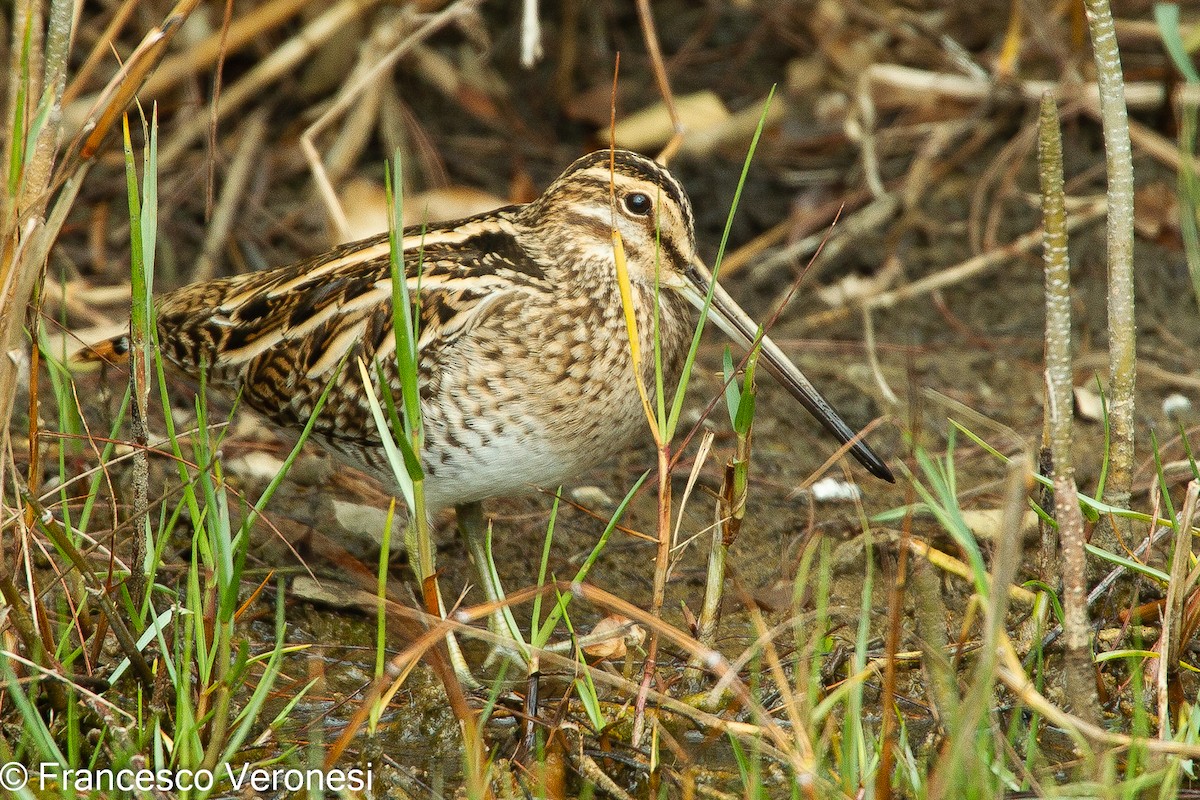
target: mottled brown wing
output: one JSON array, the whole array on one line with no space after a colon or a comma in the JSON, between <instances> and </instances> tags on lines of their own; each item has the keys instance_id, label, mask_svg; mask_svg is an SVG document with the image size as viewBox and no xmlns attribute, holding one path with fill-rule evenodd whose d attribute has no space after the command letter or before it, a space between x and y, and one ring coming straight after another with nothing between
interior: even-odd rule
<instances>
[{"instance_id":1,"label":"mottled brown wing","mask_svg":"<svg viewBox=\"0 0 1200 800\"><path fill-rule=\"evenodd\" d=\"M373 445L379 441L361 381L358 359L370 366L377 394L381 390L375 365L379 365L394 397L399 397L392 312L392 291L387 238L381 235L290 267L199 284L163 296L158 303L158 328L164 358L197 380L204 369L208 385L224 394L234 395L282 428L300 428L307 422L321 393L332 383L324 412L314 425L314 433L323 440ZM533 265L512 236L498 232L494 217L489 220L468 220L456 227L405 236L405 269L409 292L419 305L420 382L425 396L435 391L444 355L458 338L479 323L498 300L510 294L551 291L543 273Z\"/></svg>"}]
</instances>

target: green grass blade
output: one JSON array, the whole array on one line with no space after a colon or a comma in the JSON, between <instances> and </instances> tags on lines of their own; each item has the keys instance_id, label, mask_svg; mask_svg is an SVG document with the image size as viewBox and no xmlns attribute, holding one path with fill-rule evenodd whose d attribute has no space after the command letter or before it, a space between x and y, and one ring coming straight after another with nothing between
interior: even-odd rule
<instances>
[{"instance_id":1,"label":"green grass blade","mask_svg":"<svg viewBox=\"0 0 1200 800\"><path fill-rule=\"evenodd\" d=\"M687 387L711 304L715 285L719 278L719 271L730 234L733 222L747 178L750 165L765 125L775 89L772 85L746 155L736 188L712 270L714 287L710 287L686 357L679 384L674 394L667 424L662 434L665 441L670 441L678 424Z\"/></svg>"}]
</instances>

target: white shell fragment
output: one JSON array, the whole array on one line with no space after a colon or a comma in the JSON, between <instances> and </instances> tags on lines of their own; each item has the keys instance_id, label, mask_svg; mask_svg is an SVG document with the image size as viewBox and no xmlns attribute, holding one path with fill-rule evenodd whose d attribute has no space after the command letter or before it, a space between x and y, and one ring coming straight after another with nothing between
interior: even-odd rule
<instances>
[{"instance_id":1,"label":"white shell fragment","mask_svg":"<svg viewBox=\"0 0 1200 800\"><path fill-rule=\"evenodd\" d=\"M837 502L854 502L860 500L863 494L861 489L856 483L849 483L843 480L831 477L826 477L815 483L809 488L814 502L832 503Z\"/></svg>"},{"instance_id":2,"label":"white shell fragment","mask_svg":"<svg viewBox=\"0 0 1200 800\"><path fill-rule=\"evenodd\" d=\"M1192 409L1192 404L1189 398L1180 393L1176 392L1169 395L1163 400L1162 407L1162 411L1165 416L1169 418L1183 417L1190 413Z\"/></svg>"},{"instance_id":3,"label":"white shell fragment","mask_svg":"<svg viewBox=\"0 0 1200 800\"><path fill-rule=\"evenodd\" d=\"M615 503L611 496L607 494L604 490L596 486L581 486L572 490L570 494L572 499L577 503L590 508L600 508L613 507Z\"/></svg>"},{"instance_id":4,"label":"white shell fragment","mask_svg":"<svg viewBox=\"0 0 1200 800\"><path fill-rule=\"evenodd\" d=\"M1081 419L1093 422L1101 421L1103 414L1101 397L1095 389L1078 385L1074 390L1074 400L1077 416Z\"/></svg>"}]
</instances>

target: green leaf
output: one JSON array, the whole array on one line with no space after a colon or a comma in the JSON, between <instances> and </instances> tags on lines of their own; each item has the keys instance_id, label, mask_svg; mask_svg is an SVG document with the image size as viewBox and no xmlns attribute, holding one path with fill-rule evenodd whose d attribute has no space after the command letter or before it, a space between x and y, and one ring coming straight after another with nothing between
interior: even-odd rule
<instances>
[{"instance_id":1,"label":"green leaf","mask_svg":"<svg viewBox=\"0 0 1200 800\"><path fill-rule=\"evenodd\" d=\"M733 426L736 432L743 437L749 434L756 406L755 372L761 346L762 330L760 325L756 338L760 343L751 352L747 358L740 401L737 413L733 421Z\"/></svg>"},{"instance_id":2,"label":"green leaf","mask_svg":"<svg viewBox=\"0 0 1200 800\"><path fill-rule=\"evenodd\" d=\"M755 132L751 140L730 208L716 258L712 270L712 279L714 286L709 288L685 361L679 384L673 398L666 428L662 433L664 440L669 441L677 427L689 379L699 345L700 340L710 309L715 285L718 280L720 268L734 219L748 174L749 167L766 124L768 112L776 89L773 85L765 101Z\"/></svg>"},{"instance_id":3,"label":"green leaf","mask_svg":"<svg viewBox=\"0 0 1200 800\"><path fill-rule=\"evenodd\" d=\"M1189 83L1200 83L1200 75L1193 64L1181 36L1179 6L1172 3L1157 3L1154 7L1154 15L1163 44L1173 64Z\"/></svg>"},{"instance_id":4,"label":"green leaf","mask_svg":"<svg viewBox=\"0 0 1200 800\"><path fill-rule=\"evenodd\" d=\"M374 420L380 435L380 439L393 474L397 481L409 509L415 509L413 478L407 470L407 454L401 453L401 446L411 452L411 448L403 436L393 436L371 381L366 364L360 358L358 365L365 394Z\"/></svg>"},{"instance_id":5,"label":"green leaf","mask_svg":"<svg viewBox=\"0 0 1200 800\"><path fill-rule=\"evenodd\" d=\"M735 378L731 347L725 346L723 356L723 372L725 383L725 400L731 423L736 428L736 421L739 411L741 400L741 395Z\"/></svg>"}]
</instances>

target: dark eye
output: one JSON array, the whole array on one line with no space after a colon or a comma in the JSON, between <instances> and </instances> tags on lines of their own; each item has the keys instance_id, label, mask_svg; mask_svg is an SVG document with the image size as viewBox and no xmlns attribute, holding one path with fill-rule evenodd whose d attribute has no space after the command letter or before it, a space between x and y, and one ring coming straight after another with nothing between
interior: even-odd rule
<instances>
[{"instance_id":1,"label":"dark eye","mask_svg":"<svg viewBox=\"0 0 1200 800\"><path fill-rule=\"evenodd\" d=\"M640 216L644 216L650 213L652 206L651 198L646 194L642 192L635 192L626 196L624 200L624 204L627 210L631 213Z\"/></svg>"}]
</instances>

